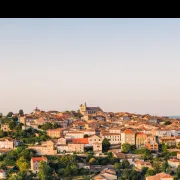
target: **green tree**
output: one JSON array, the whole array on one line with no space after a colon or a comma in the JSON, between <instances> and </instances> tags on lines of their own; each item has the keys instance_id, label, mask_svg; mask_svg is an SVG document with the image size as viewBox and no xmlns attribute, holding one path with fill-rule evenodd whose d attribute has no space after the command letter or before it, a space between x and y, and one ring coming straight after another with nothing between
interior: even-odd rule
<instances>
[{"instance_id":1,"label":"green tree","mask_svg":"<svg viewBox=\"0 0 180 180\"><path fill-rule=\"evenodd\" d=\"M84 138L88 138L89 137L88 134L84 134Z\"/></svg>"},{"instance_id":2,"label":"green tree","mask_svg":"<svg viewBox=\"0 0 180 180\"><path fill-rule=\"evenodd\" d=\"M167 121L163 124L166 125L171 125L173 123L169 121Z\"/></svg>"},{"instance_id":3,"label":"green tree","mask_svg":"<svg viewBox=\"0 0 180 180\"><path fill-rule=\"evenodd\" d=\"M102 146L103 152L105 152L109 150L110 144L110 143L106 137L102 142Z\"/></svg>"},{"instance_id":4,"label":"green tree","mask_svg":"<svg viewBox=\"0 0 180 180\"><path fill-rule=\"evenodd\" d=\"M9 124L9 128L12 130L16 127L16 123L14 121L10 121Z\"/></svg>"},{"instance_id":5,"label":"green tree","mask_svg":"<svg viewBox=\"0 0 180 180\"><path fill-rule=\"evenodd\" d=\"M143 167L141 173L143 177L147 172L148 170L148 167Z\"/></svg>"},{"instance_id":6,"label":"green tree","mask_svg":"<svg viewBox=\"0 0 180 180\"><path fill-rule=\"evenodd\" d=\"M125 159L125 160L122 161L121 165L123 169L126 169L130 167L130 165L129 161Z\"/></svg>"},{"instance_id":7,"label":"green tree","mask_svg":"<svg viewBox=\"0 0 180 180\"><path fill-rule=\"evenodd\" d=\"M2 112L1 114L0 112L0 118L4 117L3 116Z\"/></svg>"},{"instance_id":8,"label":"green tree","mask_svg":"<svg viewBox=\"0 0 180 180\"><path fill-rule=\"evenodd\" d=\"M164 163L163 161L161 168L162 172L165 172L166 173L168 166L168 164L166 160Z\"/></svg>"},{"instance_id":9,"label":"green tree","mask_svg":"<svg viewBox=\"0 0 180 180\"><path fill-rule=\"evenodd\" d=\"M114 169L117 171L119 171L121 167L120 163L117 163L117 161L114 165Z\"/></svg>"},{"instance_id":10,"label":"green tree","mask_svg":"<svg viewBox=\"0 0 180 180\"><path fill-rule=\"evenodd\" d=\"M153 166L154 170L156 173L160 173L161 171L161 163L159 159L157 158L155 158L153 162Z\"/></svg>"},{"instance_id":11,"label":"green tree","mask_svg":"<svg viewBox=\"0 0 180 180\"><path fill-rule=\"evenodd\" d=\"M39 170L38 177L42 180L46 180L51 179L52 171L51 167L44 161L41 161L39 166Z\"/></svg>"},{"instance_id":12,"label":"green tree","mask_svg":"<svg viewBox=\"0 0 180 180\"><path fill-rule=\"evenodd\" d=\"M56 129L60 127L61 126L57 123L54 123L53 128Z\"/></svg>"},{"instance_id":13,"label":"green tree","mask_svg":"<svg viewBox=\"0 0 180 180\"><path fill-rule=\"evenodd\" d=\"M148 169L145 176L152 176L156 174L156 172L152 169Z\"/></svg>"},{"instance_id":14,"label":"green tree","mask_svg":"<svg viewBox=\"0 0 180 180\"><path fill-rule=\"evenodd\" d=\"M153 157L150 150L146 149L142 157L144 160L151 160Z\"/></svg>"},{"instance_id":15,"label":"green tree","mask_svg":"<svg viewBox=\"0 0 180 180\"><path fill-rule=\"evenodd\" d=\"M131 145L127 143L123 143L125 144L122 144L122 152L127 153L131 150Z\"/></svg>"},{"instance_id":16,"label":"green tree","mask_svg":"<svg viewBox=\"0 0 180 180\"><path fill-rule=\"evenodd\" d=\"M26 161L26 160L23 156L21 157L16 161L16 165L17 165L20 171L26 171L28 168L29 167L27 162Z\"/></svg>"},{"instance_id":17,"label":"green tree","mask_svg":"<svg viewBox=\"0 0 180 180\"><path fill-rule=\"evenodd\" d=\"M49 122L46 122L46 123L42 125L41 129L45 130L52 129L53 128L53 124Z\"/></svg>"},{"instance_id":18,"label":"green tree","mask_svg":"<svg viewBox=\"0 0 180 180\"><path fill-rule=\"evenodd\" d=\"M24 113L22 109L19 110L19 115L24 115Z\"/></svg>"},{"instance_id":19,"label":"green tree","mask_svg":"<svg viewBox=\"0 0 180 180\"><path fill-rule=\"evenodd\" d=\"M179 165L176 171L176 175L180 180L180 165Z\"/></svg>"},{"instance_id":20,"label":"green tree","mask_svg":"<svg viewBox=\"0 0 180 180\"><path fill-rule=\"evenodd\" d=\"M161 147L162 145L162 150L163 152L167 152L167 145L165 143L162 143Z\"/></svg>"},{"instance_id":21,"label":"green tree","mask_svg":"<svg viewBox=\"0 0 180 180\"><path fill-rule=\"evenodd\" d=\"M14 112L9 112L7 115L7 117L12 117L13 113Z\"/></svg>"}]
</instances>

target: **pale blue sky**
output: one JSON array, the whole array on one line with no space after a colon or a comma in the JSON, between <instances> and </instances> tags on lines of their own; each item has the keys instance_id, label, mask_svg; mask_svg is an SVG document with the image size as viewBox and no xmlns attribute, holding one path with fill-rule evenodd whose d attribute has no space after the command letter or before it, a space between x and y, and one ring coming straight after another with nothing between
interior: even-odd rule
<instances>
[{"instance_id":1,"label":"pale blue sky","mask_svg":"<svg viewBox=\"0 0 180 180\"><path fill-rule=\"evenodd\" d=\"M0 112L6 113L11 110L15 112L22 108L27 113L32 111L36 106L45 110L77 110L79 105L86 101L88 106L99 106L105 111L124 111L140 113L148 113L156 115L180 115L180 85L179 81L180 73L180 19L0 19Z\"/></svg>"}]
</instances>

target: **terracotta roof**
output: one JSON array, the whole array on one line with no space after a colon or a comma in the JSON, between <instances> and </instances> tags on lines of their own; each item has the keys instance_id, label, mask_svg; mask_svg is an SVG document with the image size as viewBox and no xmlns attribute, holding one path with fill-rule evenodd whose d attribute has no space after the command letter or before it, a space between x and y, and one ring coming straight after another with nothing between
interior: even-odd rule
<instances>
[{"instance_id":1,"label":"terracotta roof","mask_svg":"<svg viewBox=\"0 0 180 180\"><path fill-rule=\"evenodd\" d=\"M127 129L123 131L123 133L128 134L135 134L131 129Z\"/></svg>"},{"instance_id":2,"label":"terracotta roof","mask_svg":"<svg viewBox=\"0 0 180 180\"><path fill-rule=\"evenodd\" d=\"M137 137L142 136L148 136L146 134L142 132L138 132L136 135Z\"/></svg>"},{"instance_id":3,"label":"terracotta roof","mask_svg":"<svg viewBox=\"0 0 180 180\"><path fill-rule=\"evenodd\" d=\"M145 178L148 180L161 180L163 178L172 178L172 180L173 180L173 176L168 175L170 174L163 173L159 173L153 176L149 176Z\"/></svg>"},{"instance_id":4,"label":"terracotta roof","mask_svg":"<svg viewBox=\"0 0 180 180\"><path fill-rule=\"evenodd\" d=\"M72 138L72 143L75 143L80 144L78 143L83 144L89 144L88 139L89 138L74 138L73 140Z\"/></svg>"},{"instance_id":5,"label":"terracotta roof","mask_svg":"<svg viewBox=\"0 0 180 180\"><path fill-rule=\"evenodd\" d=\"M34 162L37 162L35 161L39 162L45 160L43 161L47 161L47 158L43 156L41 157L33 157L30 159Z\"/></svg>"}]
</instances>

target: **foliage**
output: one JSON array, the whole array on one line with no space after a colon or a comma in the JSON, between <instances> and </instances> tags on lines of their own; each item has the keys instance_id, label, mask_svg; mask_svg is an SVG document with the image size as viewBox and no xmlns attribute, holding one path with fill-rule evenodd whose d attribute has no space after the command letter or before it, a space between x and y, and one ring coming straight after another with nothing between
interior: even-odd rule
<instances>
[{"instance_id":1,"label":"foliage","mask_svg":"<svg viewBox=\"0 0 180 180\"><path fill-rule=\"evenodd\" d=\"M122 161L121 165L122 169L125 169L130 167L130 165L129 161L125 159L125 160Z\"/></svg>"},{"instance_id":2,"label":"foliage","mask_svg":"<svg viewBox=\"0 0 180 180\"><path fill-rule=\"evenodd\" d=\"M12 117L13 113L14 112L9 112L7 115L7 117Z\"/></svg>"},{"instance_id":3,"label":"foliage","mask_svg":"<svg viewBox=\"0 0 180 180\"><path fill-rule=\"evenodd\" d=\"M84 138L88 138L89 137L87 133L86 135L85 133Z\"/></svg>"},{"instance_id":4,"label":"foliage","mask_svg":"<svg viewBox=\"0 0 180 180\"><path fill-rule=\"evenodd\" d=\"M102 142L102 146L103 152L107 152L109 150L110 144L110 143L106 137Z\"/></svg>"},{"instance_id":5,"label":"foliage","mask_svg":"<svg viewBox=\"0 0 180 180\"><path fill-rule=\"evenodd\" d=\"M156 174L156 172L152 169L148 169L145 175L146 176L152 176Z\"/></svg>"},{"instance_id":6,"label":"foliage","mask_svg":"<svg viewBox=\"0 0 180 180\"><path fill-rule=\"evenodd\" d=\"M131 150L131 145L127 143L123 143L125 144L122 144L122 152L127 153Z\"/></svg>"},{"instance_id":7,"label":"foliage","mask_svg":"<svg viewBox=\"0 0 180 180\"><path fill-rule=\"evenodd\" d=\"M24 113L22 109L19 110L19 115L24 115Z\"/></svg>"},{"instance_id":8,"label":"foliage","mask_svg":"<svg viewBox=\"0 0 180 180\"><path fill-rule=\"evenodd\" d=\"M155 158L153 162L153 166L155 173L160 173L161 171L161 163L159 159L157 158Z\"/></svg>"},{"instance_id":9,"label":"foliage","mask_svg":"<svg viewBox=\"0 0 180 180\"><path fill-rule=\"evenodd\" d=\"M51 175L53 171L51 167L44 161L41 161L39 165L39 170L38 177L42 180L46 180L51 179Z\"/></svg>"},{"instance_id":10,"label":"foliage","mask_svg":"<svg viewBox=\"0 0 180 180\"><path fill-rule=\"evenodd\" d=\"M166 173L168 168L168 162L166 161L162 163L161 167L161 171Z\"/></svg>"},{"instance_id":11,"label":"foliage","mask_svg":"<svg viewBox=\"0 0 180 180\"><path fill-rule=\"evenodd\" d=\"M47 122L41 126L41 129L45 130L52 129L53 128L53 124L49 122Z\"/></svg>"},{"instance_id":12,"label":"foliage","mask_svg":"<svg viewBox=\"0 0 180 180\"><path fill-rule=\"evenodd\" d=\"M171 125L173 123L169 121L167 121L163 124L166 125Z\"/></svg>"},{"instance_id":13,"label":"foliage","mask_svg":"<svg viewBox=\"0 0 180 180\"><path fill-rule=\"evenodd\" d=\"M24 157L22 155L16 162L16 164L20 170L21 171L26 171L29 167L28 163Z\"/></svg>"},{"instance_id":14,"label":"foliage","mask_svg":"<svg viewBox=\"0 0 180 180\"><path fill-rule=\"evenodd\" d=\"M144 160L151 160L153 157L150 151L151 150L146 149L142 157Z\"/></svg>"}]
</instances>

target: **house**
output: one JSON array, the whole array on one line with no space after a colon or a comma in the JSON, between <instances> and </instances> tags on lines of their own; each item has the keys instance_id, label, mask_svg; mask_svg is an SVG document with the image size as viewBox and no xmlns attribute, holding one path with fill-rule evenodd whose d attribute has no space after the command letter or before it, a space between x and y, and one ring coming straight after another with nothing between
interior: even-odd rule
<instances>
[{"instance_id":1,"label":"house","mask_svg":"<svg viewBox=\"0 0 180 180\"><path fill-rule=\"evenodd\" d=\"M3 132L7 132L11 131L9 127L9 124L1 124L1 129Z\"/></svg>"},{"instance_id":2,"label":"house","mask_svg":"<svg viewBox=\"0 0 180 180\"><path fill-rule=\"evenodd\" d=\"M116 133L102 132L101 135L104 140L105 138L109 140L107 141L109 141L111 145L120 144L121 142L120 133Z\"/></svg>"},{"instance_id":3,"label":"house","mask_svg":"<svg viewBox=\"0 0 180 180\"><path fill-rule=\"evenodd\" d=\"M151 163L148 161L146 162L142 160L137 160L134 164L134 166L138 169L136 170L141 171L143 167L146 167L152 169Z\"/></svg>"},{"instance_id":4,"label":"house","mask_svg":"<svg viewBox=\"0 0 180 180\"><path fill-rule=\"evenodd\" d=\"M64 153L69 152L69 148L67 144L58 144L57 147L57 153Z\"/></svg>"},{"instance_id":5,"label":"house","mask_svg":"<svg viewBox=\"0 0 180 180\"><path fill-rule=\"evenodd\" d=\"M158 151L158 142L157 144L156 139L154 136L151 136L147 137L147 138L145 142L145 147L150 150L153 151Z\"/></svg>"},{"instance_id":6,"label":"house","mask_svg":"<svg viewBox=\"0 0 180 180\"><path fill-rule=\"evenodd\" d=\"M0 138L0 149L14 149L17 145L18 147L18 142L16 140L9 138Z\"/></svg>"},{"instance_id":7,"label":"house","mask_svg":"<svg viewBox=\"0 0 180 180\"><path fill-rule=\"evenodd\" d=\"M153 176L148 176L147 175L146 180L174 180L174 177L169 175L170 174L167 174L163 172L161 173L159 173Z\"/></svg>"},{"instance_id":8,"label":"house","mask_svg":"<svg viewBox=\"0 0 180 180\"><path fill-rule=\"evenodd\" d=\"M56 128L58 129L50 129L46 131L48 136L52 137L53 138L58 138L62 137L63 133L62 130L64 129L60 128Z\"/></svg>"},{"instance_id":9,"label":"house","mask_svg":"<svg viewBox=\"0 0 180 180\"><path fill-rule=\"evenodd\" d=\"M59 138L57 142L57 144L61 144L66 145L67 141L65 138Z\"/></svg>"},{"instance_id":10,"label":"house","mask_svg":"<svg viewBox=\"0 0 180 180\"><path fill-rule=\"evenodd\" d=\"M180 151L178 152L177 153L177 159L180 159Z\"/></svg>"},{"instance_id":11,"label":"house","mask_svg":"<svg viewBox=\"0 0 180 180\"><path fill-rule=\"evenodd\" d=\"M163 143L169 146L176 146L176 138L174 137L161 137L159 140L160 143Z\"/></svg>"},{"instance_id":12,"label":"house","mask_svg":"<svg viewBox=\"0 0 180 180\"><path fill-rule=\"evenodd\" d=\"M92 179L97 180L117 180L117 178L116 171L108 168L106 168L100 172L101 173L97 175Z\"/></svg>"},{"instance_id":13,"label":"house","mask_svg":"<svg viewBox=\"0 0 180 180\"><path fill-rule=\"evenodd\" d=\"M2 169L0 169L0 179L6 179L6 171Z\"/></svg>"},{"instance_id":14,"label":"house","mask_svg":"<svg viewBox=\"0 0 180 180\"><path fill-rule=\"evenodd\" d=\"M135 135L134 131L130 129L127 129L122 132L121 133L121 144L127 143L133 145L135 145Z\"/></svg>"},{"instance_id":15,"label":"house","mask_svg":"<svg viewBox=\"0 0 180 180\"><path fill-rule=\"evenodd\" d=\"M68 143L68 151L71 152L82 152L83 154L84 150L84 144L82 143Z\"/></svg>"},{"instance_id":16,"label":"house","mask_svg":"<svg viewBox=\"0 0 180 180\"><path fill-rule=\"evenodd\" d=\"M142 132L138 132L136 135L136 148L139 149L145 147L145 141L147 137L147 135L146 134Z\"/></svg>"},{"instance_id":17,"label":"house","mask_svg":"<svg viewBox=\"0 0 180 180\"><path fill-rule=\"evenodd\" d=\"M177 168L180 164L180 160L178 159L169 159L168 161L168 165L174 168Z\"/></svg>"},{"instance_id":18,"label":"house","mask_svg":"<svg viewBox=\"0 0 180 180\"><path fill-rule=\"evenodd\" d=\"M172 135L171 130L161 129L155 129L157 130L152 130L152 135L160 137L168 136L171 137Z\"/></svg>"},{"instance_id":19,"label":"house","mask_svg":"<svg viewBox=\"0 0 180 180\"><path fill-rule=\"evenodd\" d=\"M115 128L112 128L108 131L111 133L116 133L120 134L121 132L121 128L117 127L113 127Z\"/></svg>"},{"instance_id":20,"label":"house","mask_svg":"<svg viewBox=\"0 0 180 180\"><path fill-rule=\"evenodd\" d=\"M82 132L67 132L65 136L66 139L81 138L85 137L84 136L84 133Z\"/></svg>"},{"instance_id":21,"label":"house","mask_svg":"<svg viewBox=\"0 0 180 180\"><path fill-rule=\"evenodd\" d=\"M88 129L83 131L84 135L85 135L85 134L89 136L97 134L95 133L97 132L93 129Z\"/></svg>"},{"instance_id":22,"label":"house","mask_svg":"<svg viewBox=\"0 0 180 180\"><path fill-rule=\"evenodd\" d=\"M93 144L97 142L102 143L103 139L103 138L97 135L91 135L93 136L89 136L88 139L89 144Z\"/></svg>"},{"instance_id":23,"label":"house","mask_svg":"<svg viewBox=\"0 0 180 180\"><path fill-rule=\"evenodd\" d=\"M41 157L32 157L31 160L31 171L34 173L38 173L39 171L39 166L40 162L44 161L47 162L47 158L43 156Z\"/></svg>"},{"instance_id":24,"label":"house","mask_svg":"<svg viewBox=\"0 0 180 180\"><path fill-rule=\"evenodd\" d=\"M80 106L80 112L82 115L86 115L95 114L100 111L101 112L103 112L101 108L99 107L88 107L87 108L86 103L82 104Z\"/></svg>"},{"instance_id":25,"label":"house","mask_svg":"<svg viewBox=\"0 0 180 180\"><path fill-rule=\"evenodd\" d=\"M42 142L42 144L40 145L29 146L28 149L33 149L37 151L37 155L42 155L40 156L45 155L55 155L57 154L57 150L55 150L55 143L53 141L49 140L50 141Z\"/></svg>"}]
</instances>

